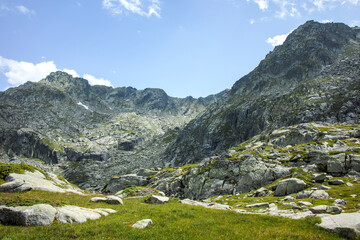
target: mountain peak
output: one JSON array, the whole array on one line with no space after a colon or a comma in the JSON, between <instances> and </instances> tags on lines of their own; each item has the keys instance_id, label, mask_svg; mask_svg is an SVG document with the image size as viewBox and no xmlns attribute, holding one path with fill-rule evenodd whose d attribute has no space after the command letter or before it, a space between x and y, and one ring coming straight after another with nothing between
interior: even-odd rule
<instances>
[{"instance_id":1,"label":"mountain peak","mask_svg":"<svg viewBox=\"0 0 360 240\"><path fill-rule=\"evenodd\" d=\"M40 81L43 83L47 83L53 85L62 89L66 89L76 87L87 88L90 86L87 80L82 78L78 78L78 77L75 78L71 75L65 72L61 71L57 71L51 73L45 78Z\"/></svg>"}]
</instances>

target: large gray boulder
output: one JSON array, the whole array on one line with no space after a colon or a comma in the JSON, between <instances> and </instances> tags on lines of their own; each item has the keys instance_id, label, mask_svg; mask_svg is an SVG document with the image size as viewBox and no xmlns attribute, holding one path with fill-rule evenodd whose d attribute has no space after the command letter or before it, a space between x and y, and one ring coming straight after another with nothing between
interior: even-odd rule
<instances>
[{"instance_id":1,"label":"large gray boulder","mask_svg":"<svg viewBox=\"0 0 360 240\"><path fill-rule=\"evenodd\" d=\"M321 216L321 224L319 224L319 226L324 228L329 231L334 232L335 232L348 239L355 239L360 236L360 213L342 213L344 214L335 215L331 215Z\"/></svg>"},{"instance_id":2,"label":"large gray boulder","mask_svg":"<svg viewBox=\"0 0 360 240\"><path fill-rule=\"evenodd\" d=\"M320 205L312 207L309 208L309 209L312 213L316 214L327 213L336 214L340 214L342 211L342 209L336 206Z\"/></svg>"},{"instance_id":3,"label":"large gray boulder","mask_svg":"<svg viewBox=\"0 0 360 240\"><path fill-rule=\"evenodd\" d=\"M64 223L81 223L85 222L89 219L94 220L99 218L103 215L107 217L108 213L113 213L117 211L110 209L92 209L75 206L69 205L67 205L62 207L58 207L57 210L56 217L57 221Z\"/></svg>"},{"instance_id":4,"label":"large gray boulder","mask_svg":"<svg viewBox=\"0 0 360 240\"><path fill-rule=\"evenodd\" d=\"M167 197L155 195L151 195L146 201L147 203L154 204L163 204L168 202L169 200L169 198Z\"/></svg>"},{"instance_id":5,"label":"large gray boulder","mask_svg":"<svg viewBox=\"0 0 360 240\"><path fill-rule=\"evenodd\" d=\"M329 194L324 190L317 190L313 192L310 196L310 198L315 199L327 199L329 198Z\"/></svg>"},{"instance_id":6,"label":"large gray boulder","mask_svg":"<svg viewBox=\"0 0 360 240\"><path fill-rule=\"evenodd\" d=\"M46 204L37 204L39 205L12 207L0 206L0 221L4 224L24 226L38 226L51 225L55 217L56 209L50 205Z\"/></svg>"},{"instance_id":7,"label":"large gray boulder","mask_svg":"<svg viewBox=\"0 0 360 240\"><path fill-rule=\"evenodd\" d=\"M144 176L140 176L136 174L129 174L125 175L114 177L111 179L104 190L104 192L113 194L118 192L124 189L129 186L133 185L140 186L145 186L147 185L149 181Z\"/></svg>"},{"instance_id":8,"label":"large gray boulder","mask_svg":"<svg viewBox=\"0 0 360 240\"><path fill-rule=\"evenodd\" d=\"M95 197L91 198L90 202L103 202L108 204L117 205L123 205L123 202L121 198L117 196L109 195L111 196L101 197Z\"/></svg>"},{"instance_id":9,"label":"large gray boulder","mask_svg":"<svg viewBox=\"0 0 360 240\"><path fill-rule=\"evenodd\" d=\"M302 180L295 178L288 178L290 179L286 179L279 182L276 188L276 190L274 194L276 196L281 196L288 195L294 193L296 193L306 188L307 187L305 182Z\"/></svg>"},{"instance_id":10,"label":"large gray boulder","mask_svg":"<svg viewBox=\"0 0 360 240\"><path fill-rule=\"evenodd\" d=\"M14 180L0 185L0 192L19 192L28 191L32 189L29 185L26 185L24 180Z\"/></svg>"}]
</instances>

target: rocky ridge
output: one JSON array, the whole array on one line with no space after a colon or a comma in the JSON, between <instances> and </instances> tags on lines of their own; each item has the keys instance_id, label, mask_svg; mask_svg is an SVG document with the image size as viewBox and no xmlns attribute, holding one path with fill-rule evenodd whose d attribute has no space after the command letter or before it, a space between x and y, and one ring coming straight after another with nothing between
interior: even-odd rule
<instances>
[{"instance_id":1,"label":"rocky ridge","mask_svg":"<svg viewBox=\"0 0 360 240\"><path fill-rule=\"evenodd\" d=\"M274 130L283 127L306 122L319 121L331 123L343 122L354 123L359 122L360 106L359 97L360 41L360 32L358 28L352 28L340 23L321 24L310 20L292 32L283 44L277 47L265 57L254 70L236 82L230 91L222 101L210 107L202 114L187 125L180 133L176 140L168 147L164 161L168 166L178 166L188 163L199 162L205 156L213 155L242 142L256 135Z\"/></svg>"},{"instance_id":2,"label":"rocky ridge","mask_svg":"<svg viewBox=\"0 0 360 240\"><path fill-rule=\"evenodd\" d=\"M113 177L103 191L113 193L121 190L129 185L141 185L160 190L171 196L193 199L204 199L217 195L230 194L234 195L252 191L261 187L273 185L265 190L266 194L275 192L275 195L287 195L293 193L285 188L280 191L280 185L274 185L280 179L299 176L300 178L311 173L316 177L314 181L324 181L327 175L334 177L346 177L355 178L360 177L360 139L359 125L353 124L345 124L333 125L325 123L312 122L279 129L266 134L256 136L220 155L206 158L199 164L185 165L178 168L165 168L161 170L139 170L136 174ZM311 179L305 178L307 182L302 182L295 192L308 188Z\"/></svg>"},{"instance_id":3,"label":"rocky ridge","mask_svg":"<svg viewBox=\"0 0 360 240\"><path fill-rule=\"evenodd\" d=\"M0 142L2 155L5 161L18 162L27 162L37 158L41 160L47 165L37 167L49 170L47 164L70 181L86 189L101 189L109 178L117 174L123 174L142 166L160 165L159 156L176 135L179 130L211 103L224 95L227 91L205 98L195 99L191 97L182 99L170 97L161 89L153 89L137 90L133 88L115 88L100 86L90 86L86 80L81 78L74 78L65 72L54 72L39 82L35 83L29 82L16 88L11 88L4 92L0 93Z\"/></svg>"}]
</instances>

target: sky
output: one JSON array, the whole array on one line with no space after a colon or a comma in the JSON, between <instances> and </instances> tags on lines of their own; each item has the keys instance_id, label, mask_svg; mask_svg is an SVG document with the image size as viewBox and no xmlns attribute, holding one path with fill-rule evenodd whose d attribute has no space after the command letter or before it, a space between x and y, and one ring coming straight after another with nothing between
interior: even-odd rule
<instances>
[{"instance_id":1,"label":"sky","mask_svg":"<svg viewBox=\"0 0 360 240\"><path fill-rule=\"evenodd\" d=\"M0 0L0 91L31 81L39 81L53 71L61 70L78 77L86 78L91 85L103 85L115 87L134 87L138 89L153 88L162 88L172 97L205 97L231 87L239 79L254 69L265 56L277 45L281 45L289 33L308 20L323 22L342 22L350 26L360 26L360 0L46 0Z\"/></svg>"}]
</instances>

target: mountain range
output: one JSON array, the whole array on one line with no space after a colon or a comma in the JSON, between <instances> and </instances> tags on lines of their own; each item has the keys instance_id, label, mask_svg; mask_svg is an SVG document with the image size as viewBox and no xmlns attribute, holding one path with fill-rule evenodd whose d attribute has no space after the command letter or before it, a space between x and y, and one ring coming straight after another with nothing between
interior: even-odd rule
<instances>
[{"instance_id":1,"label":"mountain range","mask_svg":"<svg viewBox=\"0 0 360 240\"><path fill-rule=\"evenodd\" d=\"M264 58L254 70L237 81L231 89L203 98L176 98L168 96L162 89L151 89L139 90L130 87L116 88L101 86L90 86L85 79L75 78L64 72L55 72L38 82L28 82L0 93L0 158L6 162L27 162L41 169L54 172L63 176L71 182L85 189L100 191L106 188L110 180L117 176L137 172L141 169L150 168L179 167L186 164L202 162L205 158L225 154L227 150L255 136L272 132L277 129L303 123L320 122L325 124L359 123L360 115L360 29L340 23L321 23L309 21L293 31L282 45L278 46Z\"/></svg>"}]
</instances>

